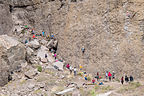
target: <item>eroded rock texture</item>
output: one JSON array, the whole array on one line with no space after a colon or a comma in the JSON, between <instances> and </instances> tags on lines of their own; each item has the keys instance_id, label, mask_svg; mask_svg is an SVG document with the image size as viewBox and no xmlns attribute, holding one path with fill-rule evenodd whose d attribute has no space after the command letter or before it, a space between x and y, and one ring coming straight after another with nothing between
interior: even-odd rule
<instances>
[{"instance_id":1,"label":"eroded rock texture","mask_svg":"<svg viewBox=\"0 0 144 96\"><path fill-rule=\"evenodd\" d=\"M1 0L2 6L7 3L7 7L11 4L11 12L8 12L12 18L14 26L12 29L14 31L16 28L20 33L22 25L26 24L33 27L37 33L44 31L48 34L54 34L58 40L58 54L62 57L69 63L76 66L80 64L84 65L88 71L93 72L101 71L99 72L110 71L114 71L119 74L132 74L138 77L143 77L144 69L144 63L143 42L144 18L143 13L144 15L143 9L144 1L140 0L8 0L4 2ZM8 25L1 29L1 33L10 32L7 28L12 28ZM81 51L82 45L86 49L83 56ZM8 17L3 16L4 19ZM3 10L9 10L6 8ZM4 11L2 12L6 12L8 11Z\"/></svg>"},{"instance_id":2,"label":"eroded rock texture","mask_svg":"<svg viewBox=\"0 0 144 96\"><path fill-rule=\"evenodd\" d=\"M13 38L6 35L2 35L1 37L0 35L0 86L2 86L6 84L7 84L7 81L8 83L10 77L9 77L11 73L12 72L21 68L21 63L25 62L25 49L24 45L20 44L17 40L13 39Z\"/></svg>"}]
</instances>

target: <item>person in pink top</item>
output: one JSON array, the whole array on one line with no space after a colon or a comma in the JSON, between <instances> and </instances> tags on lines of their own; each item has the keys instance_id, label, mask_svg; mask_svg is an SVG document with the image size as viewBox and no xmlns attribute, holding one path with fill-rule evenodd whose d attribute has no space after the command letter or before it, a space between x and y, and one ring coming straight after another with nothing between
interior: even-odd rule
<instances>
[{"instance_id":1,"label":"person in pink top","mask_svg":"<svg viewBox=\"0 0 144 96\"><path fill-rule=\"evenodd\" d=\"M55 60L56 58L56 54L54 54Z\"/></svg>"},{"instance_id":2,"label":"person in pink top","mask_svg":"<svg viewBox=\"0 0 144 96\"><path fill-rule=\"evenodd\" d=\"M111 80L111 76L113 75L109 72L108 74L109 80L110 82Z\"/></svg>"}]
</instances>

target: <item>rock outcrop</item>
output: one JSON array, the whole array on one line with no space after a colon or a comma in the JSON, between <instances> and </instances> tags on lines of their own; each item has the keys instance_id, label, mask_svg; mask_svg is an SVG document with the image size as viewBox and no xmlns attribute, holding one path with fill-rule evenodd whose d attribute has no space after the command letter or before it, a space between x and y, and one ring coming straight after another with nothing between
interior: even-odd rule
<instances>
[{"instance_id":1,"label":"rock outcrop","mask_svg":"<svg viewBox=\"0 0 144 96\"><path fill-rule=\"evenodd\" d=\"M13 38L6 35L2 35L1 37L0 35L0 86L1 86L5 85L8 81L8 79L10 75L10 73L21 68L21 63L25 62L25 47L23 45Z\"/></svg>"},{"instance_id":2,"label":"rock outcrop","mask_svg":"<svg viewBox=\"0 0 144 96\"><path fill-rule=\"evenodd\" d=\"M108 1L103 0L99 1L95 0L74 0L75 2L72 0L7 0L5 1L1 0L1 4L2 6L6 5L2 12L2 14L8 14L9 20L10 21L12 20L15 27L11 28L11 26L8 28L13 29L18 29L19 32L21 32L21 26L26 24L27 25L33 27L37 34L43 31L47 34L51 35L52 33L56 37L59 43L57 52L61 57L65 59L65 61L73 65L78 67L79 64L82 64L87 70L87 71L95 73L95 70L102 72L108 71L115 71L119 77L122 73L131 74L137 77L144 77L143 73L144 73L143 67L144 65L143 44L144 24L143 7L144 1L140 0L106 0ZM3 32L5 32L8 30L7 26L2 28ZM85 47L85 52L83 55L80 48ZM7 8L10 4L11 14ZM5 20L6 16L0 16L4 18L0 21Z\"/></svg>"}]
</instances>

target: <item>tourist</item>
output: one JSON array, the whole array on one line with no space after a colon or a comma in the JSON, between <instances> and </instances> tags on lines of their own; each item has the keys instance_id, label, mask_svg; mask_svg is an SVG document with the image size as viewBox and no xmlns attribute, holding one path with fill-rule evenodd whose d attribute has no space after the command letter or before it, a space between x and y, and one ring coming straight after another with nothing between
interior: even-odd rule
<instances>
[{"instance_id":1,"label":"tourist","mask_svg":"<svg viewBox=\"0 0 144 96\"><path fill-rule=\"evenodd\" d=\"M122 85L124 83L124 79L122 75L121 81Z\"/></svg>"},{"instance_id":2,"label":"tourist","mask_svg":"<svg viewBox=\"0 0 144 96\"><path fill-rule=\"evenodd\" d=\"M130 76L130 81L131 83L134 79L133 76Z\"/></svg>"},{"instance_id":3,"label":"tourist","mask_svg":"<svg viewBox=\"0 0 144 96\"><path fill-rule=\"evenodd\" d=\"M110 82L111 80L111 76L113 75L109 72L108 74L109 80Z\"/></svg>"},{"instance_id":4,"label":"tourist","mask_svg":"<svg viewBox=\"0 0 144 96\"><path fill-rule=\"evenodd\" d=\"M77 70L75 66L74 68L74 76L76 76L76 75Z\"/></svg>"},{"instance_id":5,"label":"tourist","mask_svg":"<svg viewBox=\"0 0 144 96\"><path fill-rule=\"evenodd\" d=\"M68 63L66 66L69 70L70 66Z\"/></svg>"},{"instance_id":6,"label":"tourist","mask_svg":"<svg viewBox=\"0 0 144 96\"><path fill-rule=\"evenodd\" d=\"M95 84L95 79L93 77L92 83Z\"/></svg>"},{"instance_id":7,"label":"tourist","mask_svg":"<svg viewBox=\"0 0 144 96\"><path fill-rule=\"evenodd\" d=\"M72 74L72 66L69 67L70 74Z\"/></svg>"},{"instance_id":8,"label":"tourist","mask_svg":"<svg viewBox=\"0 0 144 96\"><path fill-rule=\"evenodd\" d=\"M107 70L105 74L107 80L108 77L108 72Z\"/></svg>"},{"instance_id":9,"label":"tourist","mask_svg":"<svg viewBox=\"0 0 144 96\"><path fill-rule=\"evenodd\" d=\"M115 79L115 72L113 70L112 75L112 79Z\"/></svg>"},{"instance_id":10,"label":"tourist","mask_svg":"<svg viewBox=\"0 0 144 96\"><path fill-rule=\"evenodd\" d=\"M45 58L47 58L47 54L45 54Z\"/></svg>"},{"instance_id":11,"label":"tourist","mask_svg":"<svg viewBox=\"0 0 144 96\"><path fill-rule=\"evenodd\" d=\"M129 82L129 79L126 74L125 79L126 83Z\"/></svg>"}]
</instances>

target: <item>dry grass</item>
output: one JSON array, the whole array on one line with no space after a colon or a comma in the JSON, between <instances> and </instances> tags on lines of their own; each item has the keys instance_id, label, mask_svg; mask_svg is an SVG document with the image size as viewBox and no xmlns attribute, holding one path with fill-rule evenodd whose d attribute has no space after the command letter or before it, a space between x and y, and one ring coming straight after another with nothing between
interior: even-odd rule
<instances>
[{"instance_id":1,"label":"dry grass","mask_svg":"<svg viewBox=\"0 0 144 96\"><path fill-rule=\"evenodd\" d=\"M142 85L138 82L133 82L128 85L126 85L122 87L116 92L121 93L122 93L133 90L141 86Z\"/></svg>"}]
</instances>

